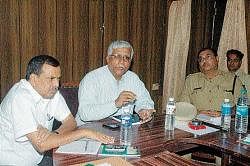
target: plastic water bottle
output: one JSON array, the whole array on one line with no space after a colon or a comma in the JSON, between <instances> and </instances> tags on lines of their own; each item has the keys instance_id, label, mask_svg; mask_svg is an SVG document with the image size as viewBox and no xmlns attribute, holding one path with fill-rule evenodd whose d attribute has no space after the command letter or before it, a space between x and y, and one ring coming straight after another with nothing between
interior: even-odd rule
<instances>
[{"instance_id":1,"label":"plastic water bottle","mask_svg":"<svg viewBox=\"0 0 250 166\"><path fill-rule=\"evenodd\" d=\"M221 125L222 129L228 131L230 129L231 119L231 111L232 107L230 103L229 99L224 99L224 102L222 103L221 110Z\"/></svg>"},{"instance_id":2,"label":"plastic water bottle","mask_svg":"<svg viewBox=\"0 0 250 166\"><path fill-rule=\"evenodd\" d=\"M170 131L174 130L175 118L175 111L176 107L175 103L174 98L170 97L166 105L166 109L165 124L165 128L166 130L170 130Z\"/></svg>"},{"instance_id":3,"label":"plastic water bottle","mask_svg":"<svg viewBox=\"0 0 250 166\"><path fill-rule=\"evenodd\" d=\"M238 99L236 108L235 125L235 131L238 133L247 133L248 121L248 104L247 91L244 85L243 85L240 91L240 95Z\"/></svg>"},{"instance_id":4,"label":"plastic water bottle","mask_svg":"<svg viewBox=\"0 0 250 166\"><path fill-rule=\"evenodd\" d=\"M122 109L121 120L120 137L120 143L124 145L131 145L132 137L132 116L130 112L129 107L125 107L123 108Z\"/></svg>"}]
</instances>

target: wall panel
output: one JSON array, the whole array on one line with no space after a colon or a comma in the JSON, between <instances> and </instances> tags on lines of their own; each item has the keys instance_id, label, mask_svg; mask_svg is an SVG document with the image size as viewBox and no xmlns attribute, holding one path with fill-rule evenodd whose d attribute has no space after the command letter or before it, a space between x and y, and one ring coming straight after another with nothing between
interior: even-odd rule
<instances>
[{"instance_id":1,"label":"wall panel","mask_svg":"<svg viewBox=\"0 0 250 166\"><path fill-rule=\"evenodd\" d=\"M57 57L60 62L62 66L62 81L64 82L68 80L72 80L72 57L73 47L72 20L73 16L72 15L72 5L73 1L71 0L57 0L56 8L57 16L56 20L57 32L57 42L56 47Z\"/></svg>"},{"instance_id":2,"label":"wall panel","mask_svg":"<svg viewBox=\"0 0 250 166\"><path fill-rule=\"evenodd\" d=\"M4 0L0 1L0 17L1 22L0 27L1 31L0 32L1 37L0 40L0 54L1 58L0 69L0 94L2 99L3 97L16 80L20 79L20 55L19 57L20 52L19 47L20 49L19 23L20 22L19 17L19 10L18 3L15 2L17 1L11 0Z\"/></svg>"},{"instance_id":3,"label":"wall panel","mask_svg":"<svg viewBox=\"0 0 250 166\"><path fill-rule=\"evenodd\" d=\"M21 40L17 41L20 45L20 54L15 55L21 58L20 65L20 70L21 78L25 77L26 68L27 64L31 57L35 55L39 54L38 37L38 28L39 30L38 21L38 1L28 0L24 0L26 1L16 1L16 2L19 6L19 12L18 14L20 18L20 31L19 35L20 39ZM14 80L17 81L19 80Z\"/></svg>"},{"instance_id":4,"label":"wall panel","mask_svg":"<svg viewBox=\"0 0 250 166\"><path fill-rule=\"evenodd\" d=\"M99 67L103 65L103 45L102 43L104 34L103 31L102 27L103 23L103 1L101 0L90 0L89 3L89 12L88 19L89 17L88 27L89 29L88 33L89 33L88 43L86 43L89 47L88 56L88 71L90 71Z\"/></svg>"},{"instance_id":5,"label":"wall panel","mask_svg":"<svg viewBox=\"0 0 250 166\"><path fill-rule=\"evenodd\" d=\"M104 51L104 57L107 56L107 49L112 40L129 40L129 30L130 32L129 26L131 22L130 20L129 9L130 4L129 3L130 1L119 0L115 1L109 0L105 0L104 3ZM106 61L103 62L106 64Z\"/></svg>"},{"instance_id":6,"label":"wall panel","mask_svg":"<svg viewBox=\"0 0 250 166\"><path fill-rule=\"evenodd\" d=\"M73 9L72 14L73 15L72 20L73 46L73 53L71 54L73 63L72 64L72 72L73 70L72 77L72 81L75 82L79 82L84 75L85 74L86 74L89 69L89 62L88 64L89 58L89 25L88 27L89 19L89 2L87 1L74 1L73 5Z\"/></svg>"},{"instance_id":7,"label":"wall panel","mask_svg":"<svg viewBox=\"0 0 250 166\"><path fill-rule=\"evenodd\" d=\"M56 53L56 29L57 31L56 22L57 22L56 19L57 14L56 11L56 0L39 0L38 7L38 36L39 54L47 54L55 56L57 56Z\"/></svg>"}]
</instances>

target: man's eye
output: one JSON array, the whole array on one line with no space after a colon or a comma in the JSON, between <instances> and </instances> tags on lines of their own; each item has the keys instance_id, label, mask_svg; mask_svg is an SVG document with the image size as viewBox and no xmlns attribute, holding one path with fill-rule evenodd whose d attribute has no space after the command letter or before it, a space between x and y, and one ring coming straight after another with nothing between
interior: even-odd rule
<instances>
[{"instance_id":1,"label":"man's eye","mask_svg":"<svg viewBox=\"0 0 250 166\"><path fill-rule=\"evenodd\" d=\"M128 61L130 60L130 57L124 57L125 60Z\"/></svg>"},{"instance_id":2,"label":"man's eye","mask_svg":"<svg viewBox=\"0 0 250 166\"><path fill-rule=\"evenodd\" d=\"M50 77L52 78L48 78L52 81L55 80L59 80L59 78L54 77Z\"/></svg>"}]
</instances>

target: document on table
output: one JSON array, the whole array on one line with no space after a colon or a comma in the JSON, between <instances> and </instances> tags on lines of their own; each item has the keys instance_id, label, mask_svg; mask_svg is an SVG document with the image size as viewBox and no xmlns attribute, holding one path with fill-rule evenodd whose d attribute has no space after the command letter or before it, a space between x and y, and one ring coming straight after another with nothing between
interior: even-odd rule
<instances>
[{"instance_id":1,"label":"document on table","mask_svg":"<svg viewBox=\"0 0 250 166\"><path fill-rule=\"evenodd\" d=\"M78 154L97 154L99 149L101 145L101 142L95 140L89 139L79 139L81 140L74 141L70 143L59 147L56 151L56 153L61 153Z\"/></svg>"},{"instance_id":2,"label":"document on table","mask_svg":"<svg viewBox=\"0 0 250 166\"><path fill-rule=\"evenodd\" d=\"M202 135L218 131L220 129L213 128L208 126L207 125L205 129L201 129L197 130L191 129L188 125L189 121L180 121L176 120L175 124L175 128L176 128L192 133L196 135Z\"/></svg>"},{"instance_id":3,"label":"document on table","mask_svg":"<svg viewBox=\"0 0 250 166\"><path fill-rule=\"evenodd\" d=\"M220 116L218 117L213 117L206 115L202 114L198 114L200 115L197 115L196 119L209 123L215 125L220 126L221 124L221 117Z\"/></svg>"},{"instance_id":4,"label":"document on table","mask_svg":"<svg viewBox=\"0 0 250 166\"><path fill-rule=\"evenodd\" d=\"M138 114L132 114L132 125L136 125L141 124L141 120ZM117 122L121 122L121 115L116 116L110 117L113 119L117 121Z\"/></svg>"}]
</instances>

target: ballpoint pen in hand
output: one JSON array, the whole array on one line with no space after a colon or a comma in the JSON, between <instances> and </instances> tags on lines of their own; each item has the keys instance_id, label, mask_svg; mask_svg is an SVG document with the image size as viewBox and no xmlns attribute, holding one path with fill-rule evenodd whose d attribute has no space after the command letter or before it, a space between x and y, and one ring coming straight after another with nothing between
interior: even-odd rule
<instances>
[{"instance_id":1,"label":"ballpoint pen in hand","mask_svg":"<svg viewBox=\"0 0 250 166\"><path fill-rule=\"evenodd\" d=\"M89 140L86 140L85 149L85 153L87 151L87 147L88 147Z\"/></svg>"}]
</instances>

